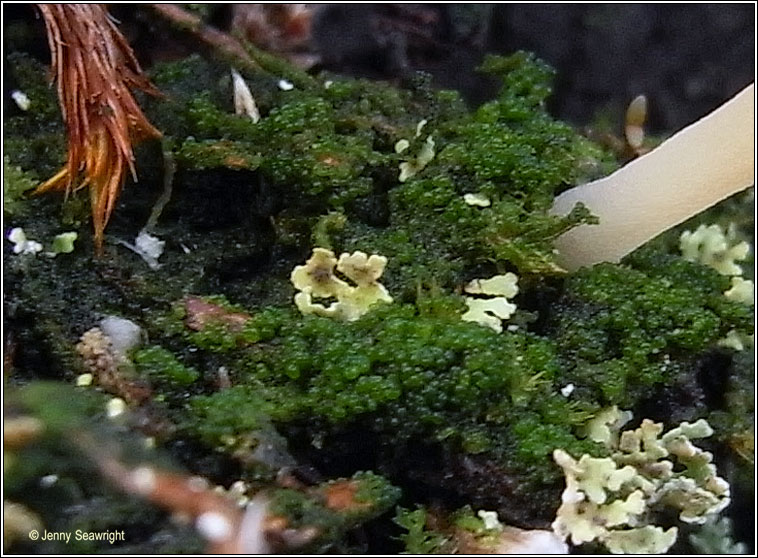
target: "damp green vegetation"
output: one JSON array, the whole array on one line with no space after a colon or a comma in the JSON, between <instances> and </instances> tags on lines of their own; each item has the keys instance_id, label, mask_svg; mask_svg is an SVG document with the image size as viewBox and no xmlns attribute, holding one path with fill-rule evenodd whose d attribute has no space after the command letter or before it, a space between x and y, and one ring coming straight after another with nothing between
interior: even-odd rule
<instances>
[{"instance_id":1,"label":"damp green vegetation","mask_svg":"<svg viewBox=\"0 0 758 558\"><path fill-rule=\"evenodd\" d=\"M399 536L405 547L405 553L414 554L430 554L439 553L448 540L442 535L426 528L427 511L423 508L419 508L411 511L403 508L399 508L393 521L402 528L405 532Z\"/></svg>"},{"instance_id":2,"label":"damp green vegetation","mask_svg":"<svg viewBox=\"0 0 758 558\"><path fill-rule=\"evenodd\" d=\"M48 432L18 451L6 476L6 496L41 515L48 530L128 528L133 536L119 551L196 552L203 543L191 529L171 524L166 514L110 488L73 441L77 431L109 441L118 457L131 453L118 437L138 431L154 440L156 449L136 452L149 463L168 462L227 488L239 479L272 492L271 509L296 528L315 527L320 534L304 551L430 552L443 546L443 537L425 529L427 505L449 513L464 506L497 511L502 522L523 528L548 528L559 505L564 476L550 456L559 447L573 456L606 456L605 446L581 437L581 425L610 405L671 426L705 417L716 430L711 448L721 471L732 471L734 509L749 507L752 491L749 462L734 443L753 426L753 353L719 345L730 332L753 334L753 309L724 297L730 278L679 256L677 231L666 233L619 264L601 264L569 275L556 264L552 241L565 230L594 219L582 206L563 219L547 215L556 193L606 173L616 165L608 153L546 113L553 71L527 53L487 58L481 69L503 81L498 97L472 110L455 92L435 90L423 74L400 86L328 75L310 76L253 50L264 71L244 74L262 116L259 123L235 114L230 69L196 56L151 68L152 79L166 97L139 99L165 138L137 149L138 183L127 181L107 231L104 256L94 258L84 192L77 192L62 206L63 196L28 197L29 189L55 172L64 159L65 136L44 66L27 55L11 54L7 65L32 105L5 121L5 223L44 243L78 226L75 250L54 257L15 253L5 241L5 317L13 359L6 383L14 411L41 419ZM382 255L389 260L381 280L395 302L377 305L352 323L297 312L291 271L306 261L314 247ZM71 388L77 375L88 371L74 346L105 315L122 316L145 328L149 341L126 355L135 377L149 388L150 399L132 406L122 422L106 419L105 404L119 387ZM500 333L460 319L467 307L461 289L468 281L510 271L519 274L517 308ZM150 232L167 243L155 270L130 249L164 189L166 177L161 149L171 150L176 166L169 200ZM697 218L705 222L735 223L748 242L751 202L736 197ZM311 471L307 489L273 486L281 469ZM103 549L23 543L15 548L28 551L83 552ZM679 543L686 550L713 548L705 531ZM38 489L40 475L59 475L55 491ZM464 194L478 194L491 202L487 207L467 205ZM328 507L335 490L352 508ZM402 164L414 171L400 180Z\"/></svg>"}]
</instances>

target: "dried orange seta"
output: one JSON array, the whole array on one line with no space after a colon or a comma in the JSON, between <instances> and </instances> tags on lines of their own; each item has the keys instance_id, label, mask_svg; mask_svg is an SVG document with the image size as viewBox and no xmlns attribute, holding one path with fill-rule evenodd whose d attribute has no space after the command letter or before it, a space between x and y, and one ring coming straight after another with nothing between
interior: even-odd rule
<instances>
[{"instance_id":1,"label":"dried orange seta","mask_svg":"<svg viewBox=\"0 0 758 558\"><path fill-rule=\"evenodd\" d=\"M156 96L161 95L143 73L131 48L102 4L37 4L45 22L52 58L52 70L68 135L67 163L58 173L37 188L36 194L59 189L67 193L89 186L96 251L101 253L104 232L129 169L136 181L133 144L143 139L160 137L161 133L147 120L132 94L134 88Z\"/></svg>"}]
</instances>

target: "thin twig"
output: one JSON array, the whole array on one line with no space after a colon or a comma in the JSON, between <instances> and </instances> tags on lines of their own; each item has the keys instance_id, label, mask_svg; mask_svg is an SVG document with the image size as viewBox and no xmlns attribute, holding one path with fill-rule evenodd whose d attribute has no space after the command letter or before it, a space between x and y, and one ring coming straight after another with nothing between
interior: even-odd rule
<instances>
[{"instance_id":1,"label":"thin twig","mask_svg":"<svg viewBox=\"0 0 758 558\"><path fill-rule=\"evenodd\" d=\"M260 71L261 67L256 61L252 59L238 40L203 22L202 19L174 4L148 4L157 14L176 27L189 33L195 37L227 59L233 65L241 67L251 71Z\"/></svg>"},{"instance_id":2,"label":"thin twig","mask_svg":"<svg viewBox=\"0 0 758 558\"><path fill-rule=\"evenodd\" d=\"M163 191L153 207L150 215L145 225L142 230L147 233L152 233L164 208L171 198L173 185L173 180L177 167L174 155L166 141L162 142L162 149L164 168Z\"/></svg>"}]
</instances>

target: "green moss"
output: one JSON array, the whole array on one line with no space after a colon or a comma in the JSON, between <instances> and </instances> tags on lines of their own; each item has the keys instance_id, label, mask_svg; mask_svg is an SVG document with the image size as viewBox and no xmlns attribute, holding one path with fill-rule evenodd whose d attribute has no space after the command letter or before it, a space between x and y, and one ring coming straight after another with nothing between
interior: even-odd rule
<instances>
[{"instance_id":1,"label":"green moss","mask_svg":"<svg viewBox=\"0 0 758 558\"><path fill-rule=\"evenodd\" d=\"M103 311L134 319L148 330L152 345L133 354L138 371L152 379L155 396L176 427L171 447L194 447L193 472L218 474L218 462L266 486L289 454L331 476L349 476L357 468L380 470L426 504L441 493L498 511L502 517L522 526L546 526L560 500L561 476L550 455L558 447L574 455L603 455L606 450L577 436L578 426L608 403L637 411L651 406L688 416L707 414L720 442L728 443L752 424L752 355L714 347L731 329L747 335L752 329L751 310L723 297L729 279L675 256L676 239L666 234L619 265L606 264L568 275L555 264L552 241L568 228L593 219L582 207L563 219L547 214L556 193L613 165L604 153L544 111L552 72L527 54L487 58L483 68L503 81L498 98L470 112L456 93L435 91L423 75L404 90L363 80L310 76L251 49L263 68L244 72L263 117L257 124L235 114L229 68L194 57L154 68L153 77L166 98L139 100L173 152L178 166L172 194L154 232L167 242L160 269L152 270L117 241L133 239L146 221L164 178L157 144L146 143L137 153L140 182L126 184L108 230L104 256L93 258L91 233L81 229L75 252L64 258L6 258L7 316L20 352L13 382L41 375L69 380L82 370L74 344ZM327 246L337 253L359 250L389 257L382 281L395 301L349 324L298 314L289 275L316 246ZM11 118L6 127L6 168L13 201L38 177L52 176L63 162L65 139L54 99L40 65L20 56L10 59L28 93L43 83L46 106ZM324 505L326 490L346 480L276 493L275 506L296 526L314 525L324 530L319 549L339 548L346 531L387 508L399 495L381 476L355 476L357 501L372 503L351 519ZM469 279L519 271L518 309L502 334L459 319L466 307L460 289ZM51 239L61 231L59 200L48 196L26 199L15 217L32 238ZM431 551L441 542L424 531L425 515L418 510L405 518L408 550ZM418 155L429 136L434 142L434 158L401 184L399 165ZM194 324L186 309L190 293L219 308ZM260 475L251 464L269 444L279 453ZM719 218L739 220L742 235L750 235L744 204ZM466 205L464 194L480 194L492 202L487 208ZM721 378L710 378L701 363L719 357ZM212 379L223 366L232 385L221 390ZM296 84L289 92L277 87L282 77ZM34 388L29 390L41 410L46 402ZM394 152L399 139L410 144L405 153ZM101 409L78 414L98 421Z\"/></svg>"},{"instance_id":2,"label":"green moss","mask_svg":"<svg viewBox=\"0 0 758 558\"><path fill-rule=\"evenodd\" d=\"M485 327L461 321L459 298L424 296L421 312L411 305L391 305L373 310L350 325L323 318L267 310L253 314L245 329L264 332L254 344L237 345L234 351L218 353L219 338L208 345L206 340L219 333L212 329L197 347L211 352L193 354L208 367L223 365L237 372L239 385L209 396L193 396L186 421L187 429L213 445L254 429L264 417L280 425L306 423L305 428L316 438L322 430L345 430L367 421L373 431L389 440L432 439L455 451L507 461L509 467L539 481L556 478L549 456L555 447L569 447L584 451L599 451L595 445L577 440L572 429L590 415L558 393L553 381L559 369L553 344L532 335L520 333L497 334ZM228 355L219 360L211 354ZM197 340L195 331L188 338Z\"/></svg>"},{"instance_id":3,"label":"green moss","mask_svg":"<svg viewBox=\"0 0 758 558\"><path fill-rule=\"evenodd\" d=\"M176 157L177 163L186 169L201 170L221 167L235 169L255 170L260 166L261 158L242 142L232 142L224 140L217 141L213 140L198 141L187 139L176 151Z\"/></svg>"},{"instance_id":4,"label":"green moss","mask_svg":"<svg viewBox=\"0 0 758 558\"><path fill-rule=\"evenodd\" d=\"M601 162L604 154L545 113L543 101L550 89L551 72L534 58L521 53L508 58L489 58L483 69L500 76L504 84L498 99L469 114L456 94L433 91L428 81L420 78L408 92L364 81L332 80L328 87L309 78L301 90L281 91L260 74L246 75L263 115L259 124L232 114L229 80L197 59L169 65L155 71L157 85L165 84L172 96L155 115L158 126L176 139L179 167L191 170L219 166L259 170L287 199L290 210L303 207L303 217L339 209L348 223L332 241L337 250L371 249L399 262L414 260L416 269L404 271L403 287L408 293L420 283L429 283L437 271L436 281L451 287L460 274L460 265L490 257L531 273L557 273L551 242L562 231L589 220L589 214L578 212L565 219L547 216L555 190L582 177L590 161ZM398 139L410 140L409 153L417 153L428 136L434 139L437 155L417 175L400 184L398 166L406 157L393 152ZM485 193L495 201L485 210L466 205L461 196L471 192ZM390 214L392 229L375 228ZM415 132L421 120L428 121L420 135Z\"/></svg>"},{"instance_id":5,"label":"green moss","mask_svg":"<svg viewBox=\"0 0 758 558\"><path fill-rule=\"evenodd\" d=\"M5 214L11 215L23 212L24 204L24 194L39 185L39 182L32 173L25 172L19 167L11 165L8 156L3 157L3 210Z\"/></svg>"},{"instance_id":6,"label":"green moss","mask_svg":"<svg viewBox=\"0 0 758 558\"><path fill-rule=\"evenodd\" d=\"M58 105L55 90L47 81L47 69L40 62L25 54L11 53L7 59L8 70L13 74L20 90L26 94L30 101L29 109L21 115L9 117L4 123L4 136L3 140L4 156L8 158L11 165L20 167L27 172L32 170L40 177L48 177L56 173L65 161L65 139L60 111Z\"/></svg>"},{"instance_id":7,"label":"green moss","mask_svg":"<svg viewBox=\"0 0 758 558\"><path fill-rule=\"evenodd\" d=\"M171 382L180 385L185 385L190 384L198 379L199 375L198 371L191 367L186 367L174 357L172 353L158 346L152 346L147 348L136 350L132 356L134 362L137 366L139 372L145 374L150 378Z\"/></svg>"},{"instance_id":8,"label":"green moss","mask_svg":"<svg viewBox=\"0 0 758 558\"><path fill-rule=\"evenodd\" d=\"M346 509L344 514L347 520L356 524L369 520L391 509L397 502L401 495L401 490L389 482L386 478L371 471L360 471L351 476L351 482L355 489L354 496L355 506L351 509ZM329 483L333 486L340 480Z\"/></svg>"},{"instance_id":9,"label":"green moss","mask_svg":"<svg viewBox=\"0 0 758 558\"><path fill-rule=\"evenodd\" d=\"M425 508L419 508L412 511L399 507L393 521L408 532L398 536L399 540L403 542L405 549L403 553L410 554L431 554L440 553L448 539L441 534L435 531L426 528L426 518L427 514Z\"/></svg>"},{"instance_id":10,"label":"green moss","mask_svg":"<svg viewBox=\"0 0 758 558\"><path fill-rule=\"evenodd\" d=\"M195 396L191 402L191 413L184 426L189 429L212 447L222 447L228 445L240 436L259 431L268 425L268 414L270 407L263 399L252 390L244 386L236 386L209 396Z\"/></svg>"},{"instance_id":11,"label":"green moss","mask_svg":"<svg viewBox=\"0 0 758 558\"><path fill-rule=\"evenodd\" d=\"M631 260L646 271L617 265L603 264L578 272L567 281L565 293L559 302L552 322L560 351L566 365L564 379L592 392L591 398L604 404L617 404L625 408L634 408L635 403L655 384L672 384L683 373L692 373L693 357L711 347L730 330L735 328L746 333L752 329L751 309L728 300L722 293L730 286L728 279L705 267L666 255L645 256L641 253Z\"/></svg>"},{"instance_id":12,"label":"green moss","mask_svg":"<svg viewBox=\"0 0 758 558\"><path fill-rule=\"evenodd\" d=\"M287 518L289 526L293 528L316 528L319 537L310 544L308 550L324 552L349 530L384 513L396 503L400 495L400 490L382 477L371 472L358 472L348 479L343 478L323 483L306 492L289 489L274 490L270 495L269 511L273 514ZM335 498L331 493L338 490L341 494Z\"/></svg>"}]
</instances>

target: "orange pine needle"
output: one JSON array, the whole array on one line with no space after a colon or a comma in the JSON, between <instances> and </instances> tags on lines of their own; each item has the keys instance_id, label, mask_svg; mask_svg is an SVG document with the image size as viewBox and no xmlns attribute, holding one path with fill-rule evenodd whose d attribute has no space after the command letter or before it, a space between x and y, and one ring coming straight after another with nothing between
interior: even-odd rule
<instances>
[{"instance_id":1,"label":"orange pine needle","mask_svg":"<svg viewBox=\"0 0 758 558\"><path fill-rule=\"evenodd\" d=\"M52 70L68 135L67 164L58 173L37 188L36 194L59 189L68 193L89 186L96 251L101 252L104 232L129 169L136 181L132 144L143 139L160 137L161 133L148 121L131 93L132 88L157 96L161 94L143 73L130 47L102 4L37 4L46 25L52 60Z\"/></svg>"}]
</instances>

